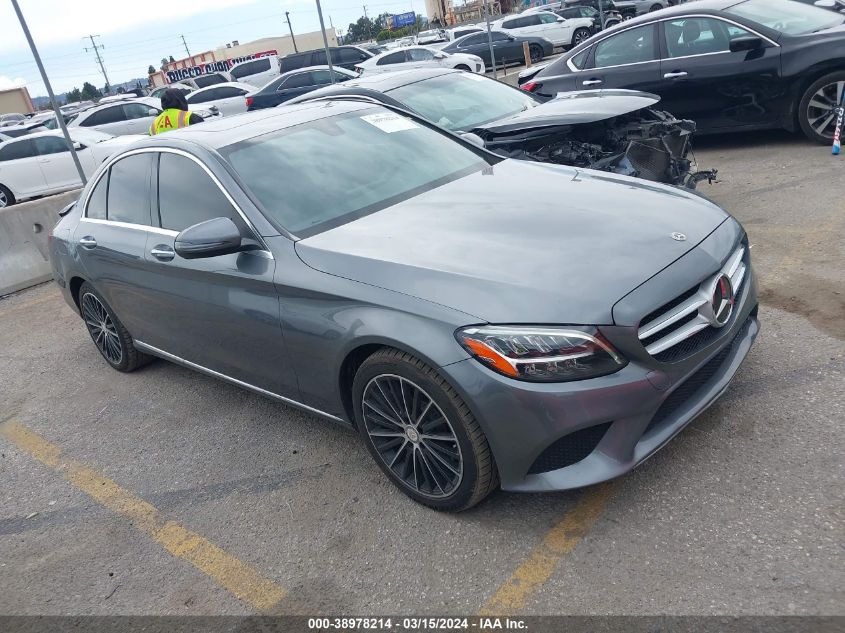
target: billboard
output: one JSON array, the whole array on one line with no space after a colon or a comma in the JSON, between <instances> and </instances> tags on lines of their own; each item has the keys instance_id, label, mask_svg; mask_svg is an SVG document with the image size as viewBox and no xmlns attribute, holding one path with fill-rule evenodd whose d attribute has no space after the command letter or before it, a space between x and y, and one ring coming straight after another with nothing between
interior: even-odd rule
<instances>
[{"instance_id":1,"label":"billboard","mask_svg":"<svg viewBox=\"0 0 845 633\"><path fill-rule=\"evenodd\" d=\"M228 71L234 64L257 58L277 55L277 50L271 50L243 56L229 60L214 61L184 68L180 68L166 71L166 76L169 83L174 83L185 79L223 71Z\"/></svg>"},{"instance_id":2,"label":"billboard","mask_svg":"<svg viewBox=\"0 0 845 633\"><path fill-rule=\"evenodd\" d=\"M415 12L407 12L405 13L392 15L392 28L397 28L414 25L416 22L416 16Z\"/></svg>"}]
</instances>

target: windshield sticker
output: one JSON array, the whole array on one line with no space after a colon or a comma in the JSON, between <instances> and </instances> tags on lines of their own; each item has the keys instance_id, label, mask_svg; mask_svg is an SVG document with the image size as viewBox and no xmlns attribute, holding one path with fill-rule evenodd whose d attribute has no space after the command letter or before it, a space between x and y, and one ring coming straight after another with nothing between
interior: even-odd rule
<instances>
[{"instance_id":1,"label":"windshield sticker","mask_svg":"<svg viewBox=\"0 0 845 633\"><path fill-rule=\"evenodd\" d=\"M393 113L386 113L384 114L374 114L361 116L361 119L387 133L391 133L399 131L414 129L420 127L411 120Z\"/></svg>"}]
</instances>

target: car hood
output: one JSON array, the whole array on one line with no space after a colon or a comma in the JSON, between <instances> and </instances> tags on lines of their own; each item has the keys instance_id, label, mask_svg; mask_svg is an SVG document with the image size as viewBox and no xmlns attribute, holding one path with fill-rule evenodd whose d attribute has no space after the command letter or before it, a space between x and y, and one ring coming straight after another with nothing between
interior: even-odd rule
<instances>
[{"instance_id":1,"label":"car hood","mask_svg":"<svg viewBox=\"0 0 845 633\"><path fill-rule=\"evenodd\" d=\"M554 165L508 160L326 232L296 242L296 252L307 265L323 272L425 299L463 312L480 321L502 323L611 324L614 303L693 248L729 217L725 211L700 197L670 187L621 176ZM675 232L685 234L685 242L672 239Z\"/></svg>"},{"instance_id":2,"label":"car hood","mask_svg":"<svg viewBox=\"0 0 845 633\"><path fill-rule=\"evenodd\" d=\"M475 128L496 134L555 126L590 123L619 116L645 108L652 107L660 101L660 97L654 94L631 90L615 89L604 90L576 91L559 93L556 98L508 117L484 124Z\"/></svg>"}]
</instances>

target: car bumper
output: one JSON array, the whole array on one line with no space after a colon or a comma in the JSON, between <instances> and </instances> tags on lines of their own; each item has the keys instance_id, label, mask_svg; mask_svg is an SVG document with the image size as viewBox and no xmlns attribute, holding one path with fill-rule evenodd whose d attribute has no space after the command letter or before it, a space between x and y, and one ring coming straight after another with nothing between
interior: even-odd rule
<instances>
[{"instance_id":1,"label":"car bumper","mask_svg":"<svg viewBox=\"0 0 845 633\"><path fill-rule=\"evenodd\" d=\"M588 486L625 474L654 454L715 401L727 388L749 351L758 333L756 283L752 274L737 305L737 313L719 339L684 362L668 364L646 363L630 358L627 366L612 375L572 383L542 384L515 381L495 373L472 358L441 368L469 405L485 432L498 466L502 488L511 491L554 491ZM611 328L614 337L625 335L624 328ZM548 464L562 462L570 465L548 470Z\"/></svg>"}]
</instances>

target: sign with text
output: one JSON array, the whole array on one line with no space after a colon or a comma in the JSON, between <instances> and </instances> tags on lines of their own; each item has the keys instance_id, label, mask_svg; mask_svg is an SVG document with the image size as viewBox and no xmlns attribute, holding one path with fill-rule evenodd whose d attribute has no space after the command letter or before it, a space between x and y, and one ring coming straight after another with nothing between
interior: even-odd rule
<instances>
[{"instance_id":1,"label":"sign with text","mask_svg":"<svg viewBox=\"0 0 845 633\"><path fill-rule=\"evenodd\" d=\"M274 56L278 54L276 50L269 50L232 59L208 62L197 65L165 71L169 83L175 83L182 80L216 72L223 72L227 71L236 64L241 62L268 56Z\"/></svg>"},{"instance_id":2,"label":"sign with text","mask_svg":"<svg viewBox=\"0 0 845 633\"><path fill-rule=\"evenodd\" d=\"M392 16L393 28L398 28L406 26L414 25L416 22L416 16L415 12L408 12L400 14L396 14Z\"/></svg>"}]
</instances>

